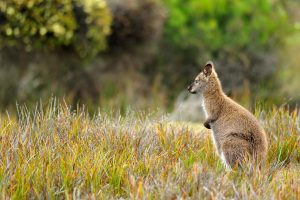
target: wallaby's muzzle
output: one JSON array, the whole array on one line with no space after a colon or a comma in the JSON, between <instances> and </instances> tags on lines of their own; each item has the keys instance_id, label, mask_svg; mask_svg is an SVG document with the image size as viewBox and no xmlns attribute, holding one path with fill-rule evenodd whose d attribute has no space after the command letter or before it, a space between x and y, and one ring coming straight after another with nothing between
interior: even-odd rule
<instances>
[{"instance_id":1,"label":"wallaby's muzzle","mask_svg":"<svg viewBox=\"0 0 300 200\"><path fill-rule=\"evenodd\" d=\"M196 92L192 90L194 84L192 84L194 83L190 84L187 88L188 91L193 94L196 94Z\"/></svg>"}]
</instances>

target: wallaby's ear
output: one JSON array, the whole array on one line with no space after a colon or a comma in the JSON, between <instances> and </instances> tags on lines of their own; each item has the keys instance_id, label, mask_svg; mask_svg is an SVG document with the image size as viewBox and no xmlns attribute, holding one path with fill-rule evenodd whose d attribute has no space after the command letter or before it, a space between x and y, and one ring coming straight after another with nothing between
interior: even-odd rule
<instances>
[{"instance_id":1,"label":"wallaby's ear","mask_svg":"<svg viewBox=\"0 0 300 200\"><path fill-rule=\"evenodd\" d=\"M208 61L205 66L203 70L204 75L207 77L211 75L212 71L214 66L212 61Z\"/></svg>"}]
</instances>

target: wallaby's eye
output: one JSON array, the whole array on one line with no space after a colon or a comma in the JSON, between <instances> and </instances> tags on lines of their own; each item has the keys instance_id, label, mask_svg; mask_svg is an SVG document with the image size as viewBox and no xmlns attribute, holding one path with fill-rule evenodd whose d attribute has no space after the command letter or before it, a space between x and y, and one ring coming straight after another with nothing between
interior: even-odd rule
<instances>
[{"instance_id":1,"label":"wallaby's eye","mask_svg":"<svg viewBox=\"0 0 300 200\"><path fill-rule=\"evenodd\" d=\"M199 80L195 80L195 83L199 83Z\"/></svg>"}]
</instances>

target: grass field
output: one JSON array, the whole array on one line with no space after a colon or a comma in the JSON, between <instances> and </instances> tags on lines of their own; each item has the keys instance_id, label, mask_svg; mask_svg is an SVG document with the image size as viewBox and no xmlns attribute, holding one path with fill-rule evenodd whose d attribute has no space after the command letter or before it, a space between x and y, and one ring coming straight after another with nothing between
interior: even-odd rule
<instances>
[{"instance_id":1,"label":"grass field","mask_svg":"<svg viewBox=\"0 0 300 200\"><path fill-rule=\"evenodd\" d=\"M270 146L266 165L264 169L251 172L246 169L242 171L226 171L215 154L214 148L210 140L209 132L203 129L201 124L169 122L167 117L161 117L154 113L147 113L129 112L125 115L119 116L118 112L110 113L98 113L92 116L88 114L82 109L74 111L62 104L56 105L55 101L46 106L38 106L34 111L27 111L26 107L18 109L18 114L3 114L0 119L0 189L1 199L121 199L268 199L300 199L300 118L298 111L288 112L284 107L264 109L257 107L256 112L267 132Z\"/></svg>"}]
</instances>

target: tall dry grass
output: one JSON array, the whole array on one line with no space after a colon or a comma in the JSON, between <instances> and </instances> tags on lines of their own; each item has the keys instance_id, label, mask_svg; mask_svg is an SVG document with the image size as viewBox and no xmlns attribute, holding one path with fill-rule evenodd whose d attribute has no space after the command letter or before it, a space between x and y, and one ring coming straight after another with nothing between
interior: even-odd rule
<instances>
[{"instance_id":1,"label":"tall dry grass","mask_svg":"<svg viewBox=\"0 0 300 200\"><path fill-rule=\"evenodd\" d=\"M300 199L300 193L300 134L300 118L297 110L290 112L283 107L278 108L274 107L266 109L259 105L255 113L261 120L268 134L270 147L267 162L263 170L226 171L217 157L208 132L200 125L187 123L170 123L167 118L160 117L153 113L128 112L122 116L118 112L104 113L100 111L94 115L90 115L83 109L72 110L66 105L53 101L47 106L38 106L32 112L23 107L19 107L16 118L9 114L2 115L0 119L0 191L2 199L116 199L120 198L133 199L240 199Z\"/></svg>"}]
</instances>

